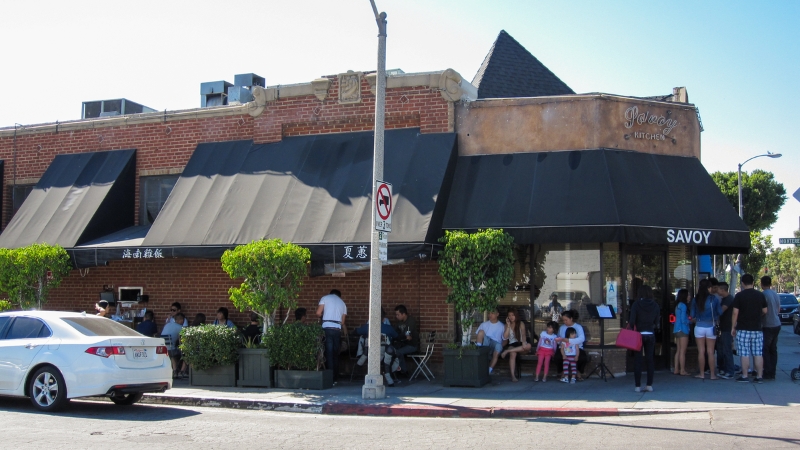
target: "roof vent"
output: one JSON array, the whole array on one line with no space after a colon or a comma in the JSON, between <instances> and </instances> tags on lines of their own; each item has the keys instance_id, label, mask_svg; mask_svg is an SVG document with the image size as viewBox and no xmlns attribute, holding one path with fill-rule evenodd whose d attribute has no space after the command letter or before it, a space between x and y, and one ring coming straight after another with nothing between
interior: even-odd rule
<instances>
[{"instance_id":1,"label":"roof vent","mask_svg":"<svg viewBox=\"0 0 800 450\"><path fill-rule=\"evenodd\" d=\"M246 74L239 74L234 76L234 86L228 88L228 100L229 104L243 104L253 100L252 89L254 86L265 87L265 80L264 78L252 73L248 73Z\"/></svg>"},{"instance_id":2,"label":"roof vent","mask_svg":"<svg viewBox=\"0 0 800 450\"><path fill-rule=\"evenodd\" d=\"M137 103L123 98L124 99L116 99L82 102L82 119L134 114L152 112L156 110Z\"/></svg>"},{"instance_id":3,"label":"roof vent","mask_svg":"<svg viewBox=\"0 0 800 450\"><path fill-rule=\"evenodd\" d=\"M233 85L227 81L221 80L222 81L207 82L201 83L201 107L206 107L228 105L227 89Z\"/></svg>"}]
</instances>

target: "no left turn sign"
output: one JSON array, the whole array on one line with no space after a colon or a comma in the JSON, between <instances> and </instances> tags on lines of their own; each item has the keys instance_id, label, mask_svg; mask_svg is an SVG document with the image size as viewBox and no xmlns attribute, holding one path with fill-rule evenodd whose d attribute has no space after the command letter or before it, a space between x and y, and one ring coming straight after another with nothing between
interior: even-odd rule
<instances>
[{"instance_id":1,"label":"no left turn sign","mask_svg":"<svg viewBox=\"0 0 800 450\"><path fill-rule=\"evenodd\" d=\"M379 231L391 232L391 221L393 205L392 202L392 185L389 183L377 180L374 198L376 211L375 220L375 229Z\"/></svg>"}]
</instances>

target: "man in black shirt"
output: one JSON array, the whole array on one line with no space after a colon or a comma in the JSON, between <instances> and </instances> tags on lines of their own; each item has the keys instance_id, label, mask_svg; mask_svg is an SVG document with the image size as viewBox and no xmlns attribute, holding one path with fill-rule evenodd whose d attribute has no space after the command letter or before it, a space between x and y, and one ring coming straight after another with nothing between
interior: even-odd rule
<instances>
[{"instance_id":1,"label":"man in black shirt","mask_svg":"<svg viewBox=\"0 0 800 450\"><path fill-rule=\"evenodd\" d=\"M404 356L418 352L419 346L419 328L416 320L408 314L407 308L403 305L399 305L395 307L395 316L397 320L397 324L395 328L398 334L398 338L394 345L396 349L396 354L398 355L401 369L404 374L408 374L408 368Z\"/></svg>"},{"instance_id":2,"label":"man in black shirt","mask_svg":"<svg viewBox=\"0 0 800 450\"><path fill-rule=\"evenodd\" d=\"M748 382L749 356L753 355L757 374L754 383L761 383L763 375L763 337L761 317L768 312L766 299L762 293L754 289L754 277L749 274L745 274L741 277L742 291L734 296L731 335L736 338L738 354L742 371L742 376L736 380L742 382Z\"/></svg>"},{"instance_id":3,"label":"man in black shirt","mask_svg":"<svg viewBox=\"0 0 800 450\"><path fill-rule=\"evenodd\" d=\"M721 308L723 312L720 316L720 327L721 335L717 340L716 344L717 346L718 364L719 371L718 376L727 379L734 377L734 364L732 351L733 339L731 334L734 297L729 292L729 285L725 282L719 282L717 288L717 294L721 300Z\"/></svg>"}]
</instances>

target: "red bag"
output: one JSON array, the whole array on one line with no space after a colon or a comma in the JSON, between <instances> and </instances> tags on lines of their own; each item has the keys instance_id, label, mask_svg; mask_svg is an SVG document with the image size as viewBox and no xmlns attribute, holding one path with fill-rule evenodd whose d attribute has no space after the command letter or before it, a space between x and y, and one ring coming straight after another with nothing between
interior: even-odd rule
<instances>
[{"instance_id":1,"label":"red bag","mask_svg":"<svg viewBox=\"0 0 800 450\"><path fill-rule=\"evenodd\" d=\"M642 350L642 338L641 333L635 330L634 326L634 330L628 329L621 329L617 338L615 346L638 352Z\"/></svg>"}]
</instances>

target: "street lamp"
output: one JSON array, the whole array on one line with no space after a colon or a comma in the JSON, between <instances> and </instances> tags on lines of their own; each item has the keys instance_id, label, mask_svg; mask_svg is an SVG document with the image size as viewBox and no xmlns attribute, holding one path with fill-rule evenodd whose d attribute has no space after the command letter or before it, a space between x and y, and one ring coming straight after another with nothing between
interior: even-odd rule
<instances>
[{"instance_id":1,"label":"street lamp","mask_svg":"<svg viewBox=\"0 0 800 450\"><path fill-rule=\"evenodd\" d=\"M745 164L751 160L761 157L779 158L783 155L779 153L775 154L770 152L765 153L767 154L763 154L752 157L739 164L738 165L738 198L739 216L743 219L743 206L742 183L742 168Z\"/></svg>"}]
</instances>

